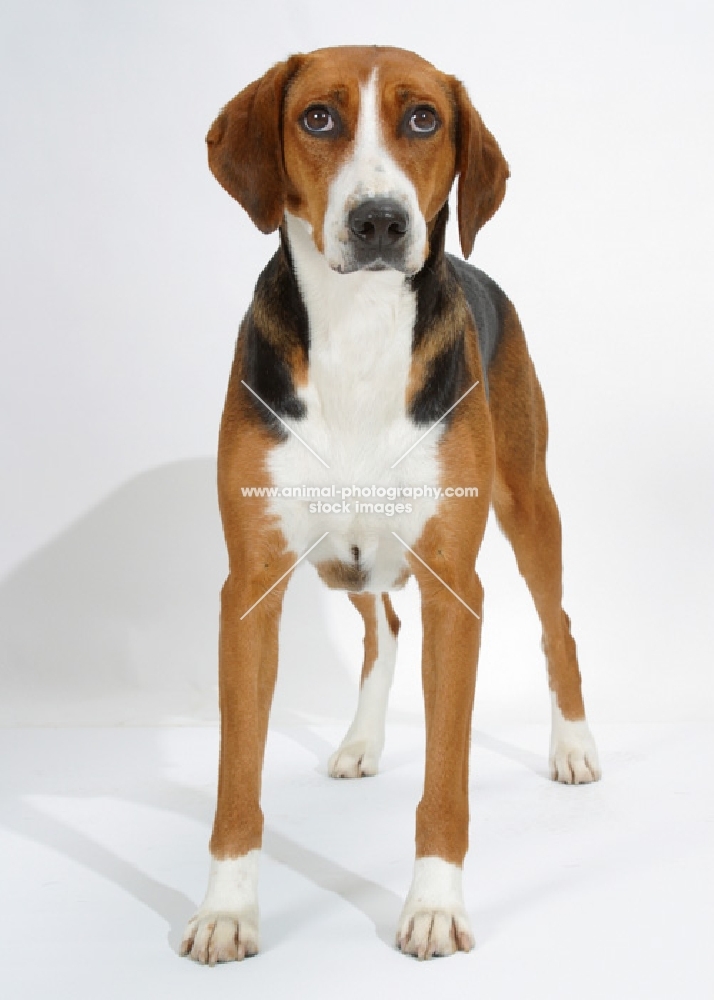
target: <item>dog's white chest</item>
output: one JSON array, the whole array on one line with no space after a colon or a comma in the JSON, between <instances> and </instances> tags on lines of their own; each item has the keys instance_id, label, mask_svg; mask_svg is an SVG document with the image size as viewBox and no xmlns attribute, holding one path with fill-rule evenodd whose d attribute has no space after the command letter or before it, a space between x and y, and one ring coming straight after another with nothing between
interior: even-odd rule
<instances>
[{"instance_id":1,"label":"dog's white chest","mask_svg":"<svg viewBox=\"0 0 714 1000\"><path fill-rule=\"evenodd\" d=\"M438 426L427 434L408 417L406 404L416 306L415 295L396 271L336 275L328 269L310 241L306 249L289 229L296 271L311 323L308 380L297 392L306 407L306 418L288 423L302 440L292 434L269 453L268 466L274 488L279 492L270 502L290 548L300 556L325 532L329 533L307 557L316 564L336 561L347 566L360 565L365 589L378 591L391 588L406 568L406 545L413 546L438 506L439 469L438 444L442 431Z\"/></svg>"}]
</instances>

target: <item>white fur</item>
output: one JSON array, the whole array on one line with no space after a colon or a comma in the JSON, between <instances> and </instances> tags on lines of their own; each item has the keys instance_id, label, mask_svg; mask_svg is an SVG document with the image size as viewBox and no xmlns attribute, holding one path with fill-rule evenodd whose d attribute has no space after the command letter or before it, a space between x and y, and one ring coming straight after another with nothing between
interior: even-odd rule
<instances>
[{"instance_id":1,"label":"white fur","mask_svg":"<svg viewBox=\"0 0 714 1000\"><path fill-rule=\"evenodd\" d=\"M362 200L379 197L392 198L406 209L409 219L408 244L406 250L405 266L407 273L415 273L422 267L427 251L427 225L420 210L416 191L413 184L391 156L384 143L380 114L377 70L375 69L366 85L360 87L360 103L358 123L351 153L330 184L323 228L325 256L330 267L341 271L349 262L349 248L348 213Z\"/></svg>"},{"instance_id":2,"label":"white fur","mask_svg":"<svg viewBox=\"0 0 714 1000\"><path fill-rule=\"evenodd\" d=\"M287 231L297 278L308 313L311 338L307 384L296 391L308 410L305 418L295 422L296 430L330 467L326 468L292 435L269 452L268 465L273 486L426 486L440 487L438 444L444 428L440 426L422 440L394 470L390 467L424 433L407 415L406 399L416 307L415 296L404 275L393 270L336 274L317 250L305 222L287 214ZM353 499L348 513L310 514L308 500L280 498L271 499L271 511L277 516L290 548L300 555L327 530L331 533L308 557L315 564L332 558L352 563L351 547L359 547L362 566L371 573L366 589L377 593L391 588L406 565L404 547L391 535L394 530L412 547L418 539L427 520L437 511L438 501L433 497L409 500L365 499L359 502L401 502L413 506L410 514L356 513Z\"/></svg>"},{"instance_id":3,"label":"white fur","mask_svg":"<svg viewBox=\"0 0 714 1000\"><path fill-rule=\"evenodd\" d=\"M602 776L596 746L588 725L585 719L573 721L565 719L558 706L555 693L551 691L552 726L549 758L551 777L555 780L568 784L589 783L597 780Z\"/></svg>"},{"instance_id":4,"label":"white fur","mask_svg":"<svg viewBox=\"0 0 714 1000\"><path fill-rule=\"evenodd\" d=\"M180 949L182 954L190 954L191 958L205 964L241 959L259 951L258 876L259 850L255 849L238 858L223 860L211 859L208 887L203 903L187 926Z\"/></svg>"},{"instance_id":5,"label":"white fur","mask_svg":"<svg viewBox=\"0 0 714 1000\"><path fill-rule=\"evenodd\" d=\"M331 756L328 766L329 773L332 777L347 778L376 775L384 743L387 706L389 693L393 679L397 647L396 637L392 634L381 597L375 598L377 627L377 656L371 670L360 689L357 711L354 719L338 750Z\"/></svg>"},{"instance_id":6,"label":"white fur","mask_svg":"<svg viewBox=\"0 0 714 1000\"><path fill-rule=\"evenodd\" d=\"M457 950L469 951L475 945L469 918L464 907L462 887L462 868L438 857L422 857L415 861L413 880L398 924L397 945L402 951L422 959L440 955L451 955Z\"/></svg>"}]
</instances>

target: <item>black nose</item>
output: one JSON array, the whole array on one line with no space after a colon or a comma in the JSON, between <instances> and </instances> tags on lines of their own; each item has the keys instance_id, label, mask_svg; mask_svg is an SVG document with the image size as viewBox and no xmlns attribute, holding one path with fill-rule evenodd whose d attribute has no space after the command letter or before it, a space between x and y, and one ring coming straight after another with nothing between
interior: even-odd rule
<instances>
[{"instance_id":1,"label":"black nose","mask_svg":"<svg viewBox=\"0 0 714 1000\"><path fill-rule=\"evenodd\" d=\"M395 200L384 198L377 198L364 201L349 213L348 224L350 231L357 240L375 249L382 247L392 247L405 237L408 226L407 212Z\"/></svg>"}]
</instances>

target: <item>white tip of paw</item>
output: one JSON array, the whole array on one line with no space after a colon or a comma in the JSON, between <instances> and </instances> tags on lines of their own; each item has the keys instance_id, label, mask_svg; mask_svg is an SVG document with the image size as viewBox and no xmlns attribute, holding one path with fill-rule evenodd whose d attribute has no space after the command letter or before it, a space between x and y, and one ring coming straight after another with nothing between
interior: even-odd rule
<instances>
[{"instance_id":1,"label":"white tip of paw","mask_svg":"<svg viewBox=\"0 0 714 1000\"><path fill-rule=\"evenodd\" d=\"M449 956L458 951L470 951L474 946L474 938L469 919L463 904L462 887L462 871L460 867L437 857L424 857L416 860L412 884L399 921L396 942L397 947L404 953L423 960L439 956Z\"/></svg>"},{"instance_id":2,"label":"white tip of paw","mask_svg":"<svg viewBox=\"0 0 714 1000\"><path fill-rule=\"evenodd\" d=\"M188 923L180 948L180 955L187 956L200 963L212 966L221 962L238 961L256 954L259 949L258 931L257 925L246 919L228 913L205 913L194 916Z\"/></svg>"},{"instance_id":3,"label":"white tip of paw","mask_svg":"<svg viewBox=\"0 0 714 1000\"><path fill-rule=\"evenodd\" d=\"M411 955L421 960L452 955L459 950L469 952L474 946L474 939L468 916L463 912L435 910L421 910L402 917L396 939L396 946L405 954Z\"/></svg>"},{"instance_id":4,"label":"white tip of paw","mask_svg":"<svg viewBox=\"0 0 714 1000\"><path fill-rule=\"evenodd\" d=\"M600 779L601 775L601 770L597 761L597 757L576 748L569 748L561 745L550 759L550 775L553 780L567 784L582 784L591 783Z\"/></svg>"},{"instance_id":5,"label":"white tip of paw","mask_svg":"<svg viewBox=\"0 0 714 1000\"><path fill-rule=\"evenodd\" d=\"M364 739L343 744L330 756L328 764L328 774L334 778L357 778L367 776L373 776L377 774L380 751L371 741Z\"/></svg>"},{"instance_id":6,"label":"white tip of paw","mask_svg":"<svg viewBox=\"0 0 714 1000\"><path fill-rule=\"evenodd\" d=\"M205 898L199 910L188 923L179 950L182 956L189 955L194 961L212 966L220 962L237 961L256 954L259 949L259 919L257 895L259 850L255 849L242 856L226 860L211 859L208 888Z\"/></svg>"},{"instance_id":7,"label":"white tip of paw","mask_svg":"<svg viewBox=\"0 0 714 1000\"><path fill-rule=\"evenodd\" d=\"M567 784L584 784L599 780L602 774L595 743L587 723L584 719L575 721L564 719L554 699L553 704L551 742L549 760L551 779Z\"/></svg>"}]
</instances>

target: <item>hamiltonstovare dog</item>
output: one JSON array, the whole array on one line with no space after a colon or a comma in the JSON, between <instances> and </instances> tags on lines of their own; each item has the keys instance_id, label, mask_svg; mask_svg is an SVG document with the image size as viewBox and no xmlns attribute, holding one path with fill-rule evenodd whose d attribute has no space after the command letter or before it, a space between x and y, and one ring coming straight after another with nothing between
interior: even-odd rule
<instances>
[{"instance_id":1,"label":"hamiltonstovare dog","mask_svg":"<svg viewBox=\"0 0 714 1000\"><path fill-rule=\"evenodd\" d=\"M343 589L365 622L364 659L356 718L327 766L332 777L355 778L377 772L400 624L388 597L414 574L421 595L426 754L423 794L416 811L416 856L413 878L397 928L397 946L419 958L470 950L474 942L460 884L468 834L468 762L483 594L475 564L491 504L513 549L540 618L552 700L551 777L571 785L599 779L599 762L585 715L574 639L562 603L561 526L545 467L547 428L543 397L515 309L504 293L487 275L444 251L449 192L457 178L457 219L462 256L469 258L476 235L503 200L509 167L461 83L410 52L378 46L325 49L280 62L227 103L207 134L209 169L264 234L279 230L279 248L262 272L240 330L220 431L218 458L219 501L231 568L221 594L219 677L221 750L207 895L186 929L181 952L207 964L250 956L258 951L258 863L262 837L261 772L278 661L278 632L283 596L295 565L307 558L328 586Z\"/></svg>"}]
</instances>

